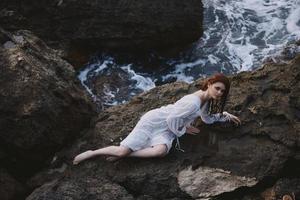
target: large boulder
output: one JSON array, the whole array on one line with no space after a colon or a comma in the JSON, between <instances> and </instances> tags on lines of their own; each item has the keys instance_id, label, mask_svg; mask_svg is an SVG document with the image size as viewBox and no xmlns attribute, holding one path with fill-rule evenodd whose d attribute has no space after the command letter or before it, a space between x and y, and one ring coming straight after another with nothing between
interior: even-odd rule
<instances>
[{"instance_id":1,"label":"large boulder","mask_svg":"<svg viewBox=\"0 0 300 200\"><path fill-rule=\"evenodd\" d=\"M202 33L202 26L203 6L201 0L191 0L187 1L175 0L113 0L109 1L103 0L63 0L25 1L2 0L0 4L0 20L3 27L9 30L29 29L35 33L44 40L60 43L73 44L77 46L93 46L97 48L127 48L125 49L165 48L172 49L173 47L184 46L198 39Z\"/></svg>"},{"instance_id":2,"label":"large boulder","mask_svg":"<svg viewBox=\"0 0 300 200\"><path fill-rule=\"evenodd\" d=\"M44 199L47 195L48 200L57 199L107 199L107 195L111 194L111 199L166 199L259 199L261 192L273 186L278 191L299 193L299 187L295 186L299 181L299 150L300 128L299 123L300 81L300 55L287 64L280 64L268 63L258 70L251 72L244 72L231 77L232 87L226 110L240 116L243 123L237 128L232 123L205 125L199 120L196 124L202 130L198 136L185 135L180 140L185 153L172 149L167 157L148 159L126 158L110 164L102 156L84 162L77 166L72 166L71 162L74 156L80 152L90 149L94 149L110 145L117 145L132 129L142 114L148 110L173 102L183 96L196 90L203 80L199 80L190 85L183 83L173 83L158 87L134 98L127 104L109 108L101 113L95 122L95 126L91 129L70 148L67 148L59 153L55 167L66 166L60 175L50 178L47 183L35 190L26 200ZM294 188L285 191L289 184ZM292 176L293 180L287 181ZM104 193L99 195L100 191Z\"/></svg>"},{"instance_id":3,"label":"large boulder","mask_svg":"<svg viewBox=\"0 0 300 200\"><path fill-rule=\"evenodd\" d=\"M14 33L10 33L0 29L0 86L0 151L4 153L0 157L2 165L15 175L22 179L31 174L45 165L46 161L51 161L53 155L56 151L64 146L69 145L71 141L79 135L81 131L89 127L91 118L96 114L92 101L78 81L72 66L61 58L58 53L45 45L45 43L28 31L19 31Z\"/></svg>"}]
</instances>

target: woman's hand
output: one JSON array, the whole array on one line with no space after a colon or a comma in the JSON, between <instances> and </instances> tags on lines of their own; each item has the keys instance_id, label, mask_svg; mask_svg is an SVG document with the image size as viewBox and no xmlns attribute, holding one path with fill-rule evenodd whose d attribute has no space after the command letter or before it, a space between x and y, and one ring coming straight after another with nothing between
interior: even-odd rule
<instances>
[{"instance_id":1,"label":"woman's hand","mask_svg":"<svg viewBox=\"0 0 300 200\"><path fill-rule=\"evenodd\" d=\"M192 126L188 126L190 127L186 127L186 133L188 134L195 135L201 131L197 128Z\"/></svg>"},{"instance_id":2,"label":"woman's hand","mask_svg":"<svg viewBox=\"0 0 300 200\"><path fill-rule=\"evenodd\" d=\"M223 114L229 117L230 121L234 122L236 125L241 125L241 120L236 116L225 111L224 113L223 111Z\"/></svg>"}]
</instances>

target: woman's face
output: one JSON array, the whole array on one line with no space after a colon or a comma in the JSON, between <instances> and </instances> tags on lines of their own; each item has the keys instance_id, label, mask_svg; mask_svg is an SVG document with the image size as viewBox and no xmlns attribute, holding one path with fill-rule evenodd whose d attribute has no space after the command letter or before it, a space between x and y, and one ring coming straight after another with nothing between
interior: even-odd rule
<instances>
[{"instance_id":1,"label":"woman's face","mask_svg":"<svg viewBox=\"0 0 300 200\"><path fill-rule=\"evenodd\" d=\"M208 90L210 91L208 91L211 98L216 99L220 99L223 95L225 91L225 85L221 82L215 82L217 83L209 84L208 86Z\"/></svg>"}]
</instances>

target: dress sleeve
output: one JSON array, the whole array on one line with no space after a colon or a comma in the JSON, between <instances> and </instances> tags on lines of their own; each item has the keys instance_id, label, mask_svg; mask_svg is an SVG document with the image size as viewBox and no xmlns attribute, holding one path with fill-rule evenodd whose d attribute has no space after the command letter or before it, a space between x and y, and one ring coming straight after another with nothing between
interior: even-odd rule
<instances>
[{"instance_id":1,"label":"dress sleeve","mask_svg":"<svg viewBox=\"0 0 300 200\"><path fill-rule=\"evenodd\" d=\"M186 118L191 115L197 112L198 107L195 103L191 102L181 102L181 103L176 105L174 109L171 111L166 120L168 125L168 127L175 135L179 137L183 135L186 131L186 128L184 124L184 118Z\"/></svg>"},{"instance_id":2,"label":"dress sleeve","mask_svg":"<svg viewBox=\"0 0 300 200\"><path fill-rule=\"evenodd\" d=\"M223 122L230 121L230 120L229 116L224 113L226 112L221 113L211 114L209 114L205 111L200 113L200 116L203 122L207 124L211 124L215 122Z\"/></svg>"}]
</instances>

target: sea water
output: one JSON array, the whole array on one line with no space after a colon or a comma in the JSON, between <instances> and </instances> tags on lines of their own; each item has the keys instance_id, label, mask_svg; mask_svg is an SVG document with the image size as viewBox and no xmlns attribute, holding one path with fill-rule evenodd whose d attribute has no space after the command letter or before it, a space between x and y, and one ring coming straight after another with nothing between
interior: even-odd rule
<instances>
[{"instance_id":1,"label":"sea water","mask_svg":"<svg viewBox=\"0 0 300 200\"><path fill-rule=\"evenodd\" d=\"M203 37L197 41L188 49L175 58L169 59L163 58L150 52L143 62L137 62L133 59L119 61L114 55L109 55L101 52L90 60L90 61L80 73L78 77L83 85L95 101L99 100L99 94L95 95L92 90L93 84L90 80L100 75L109 77L113 73L118 73L120 78L126 77L128 86L122 88L106 86L103 90L102 96L106 97L101 99L102 103L109 106L126 102L133 96L162 84L175 81L184 81L190 83L199 78L208 76L216 72L221 72L227 74L233 74L242 71L246 71L253 70L260 67L266 57L276 57L288 44L300 39L300 0L204 0ZM127 95L118 95L122 93Z\"/></svg>"}]
</instances>

